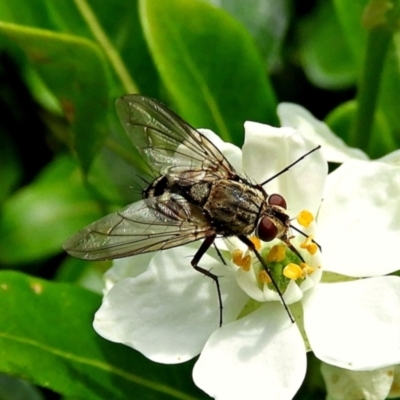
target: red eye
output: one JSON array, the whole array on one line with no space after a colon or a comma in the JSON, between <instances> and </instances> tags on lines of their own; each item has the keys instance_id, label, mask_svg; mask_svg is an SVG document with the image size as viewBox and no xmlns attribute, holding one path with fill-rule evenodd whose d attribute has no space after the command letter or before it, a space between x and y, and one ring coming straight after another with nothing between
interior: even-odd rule
<instances>
[{"instance_id":1,"label":"red eye","mask_svg":"<svg viewBox=\"0 0 400 400\"><path fill-rule=\"evenodd\" d=\"M266 217L263 217L259 222L257 229L257 235L260 240L267 242L271 241L275 239L278 233L278 229L277 228L270 218Z\"/></svg>"},{"instance_id":2,"label":"red eye","mask_svg":"<svg viewBox=\"0 0 400 400\"><path fill-rule=\"evenodd\" d=\"M268 201L269 204L281 207L285 209L287 208L287 205L285 200L281 195L277 194L273 194L269 196Z\"/></svg>"}]
</instances>

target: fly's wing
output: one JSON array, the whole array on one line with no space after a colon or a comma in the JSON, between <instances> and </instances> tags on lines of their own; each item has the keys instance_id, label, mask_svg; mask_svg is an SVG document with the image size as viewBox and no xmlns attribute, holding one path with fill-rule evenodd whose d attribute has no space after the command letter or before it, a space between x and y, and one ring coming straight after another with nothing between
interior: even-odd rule
<instances>
[{"instance_id":1,"label":"fly's wing","mask_svg":"<svg viewBox=\"0 0 400 400\"><path fill-rule=\"evenodd\" d=\"M71 255L78 258L89 260L102 260L120 258L153 251L171 248L203 238L214 232L209 223L202 213L200 208L187 202L181 195L166 193L161 196L145 199L132 204L118 212L110 214L91 224L74 235L64 243L64 249Z\"/></svg>"},{"instance_id":2,"label":"fly's wing","mask_svg":"<svg viewBox=\"0 0 400 400\"><path fill-rule=\"evenodd\" d=\"M151 166L162 174L185 171L203 171L205 176L220 178L226 178L236 174L235 170L218 149L204 136L193 128L161 103L153 99L137 95L127 95L120 98L116 101L117 113L126 132L132 142L147 162Z\"/></svg>"}]
</instances>

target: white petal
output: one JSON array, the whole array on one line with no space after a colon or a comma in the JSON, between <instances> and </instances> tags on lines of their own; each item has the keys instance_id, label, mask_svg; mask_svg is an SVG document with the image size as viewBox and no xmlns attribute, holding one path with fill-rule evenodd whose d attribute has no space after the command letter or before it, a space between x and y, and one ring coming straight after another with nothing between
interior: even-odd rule
<instances>
[{"instance_id":1,"label":"white petal","mask_svg":"<svg viewBox=\"0 0 400 400\"><path fill-rule=\"evenodd\" d=\"M360 371L371 370L400 363L400 277L387 276L364 279L350 282L319 284L311 293L307 292L303 300L304 314L304 324L311 347L317 357L325 362L343 368Z\"/></svg>"},{"instance_id":2,"label":"white petal","mask_svg":"<svg viewBox=\"0 0 400 400\"><path fill-rule=\"evenodd\" d=\"M371 371L352 371L336 367L329 364L322 363L321 367L321 371L329 394L336 399L357 400L361 399L372 400L383 400L387 398L393 380L394 370L393 366L378 369Z\"/></svg>"},{"instance_id":3,"label":"white petal","mask_svg":"<svg viewBox=\"0 0 400 400\"><path fill-rule=\"evenodd\" d=\"M243 147L243 168L247 176L259 183L263 182L281 171L286 167L300 158L317 145L304 138L290 128L277 128L252 122L245 122L245 141ZM319 208L327 174L327 164L320 151L315 151L286 172L266 184L264 188L268 194L278 193L285 197L288 204L288 211L291 216L296 216L301 210L308 209L315 215Z\"/></svg>"},{"instance_id":4,"label":"white petal","mask_svg":"<svg viewBox=\"0 0 400 400\"><path fill-rule=\"evenodd\" d=\"M190 260L198 248L198 244L163 251L155 255L148 269L136 278L124 279L115 284L105 298L95 317L94 328L99 334L109 340L125 344L138 350L151 360L164 363L177 363L186 361L198 354L209 336L219 325L219 305L216 287L212 280L195 271L190 264ZM200 265L219 276L223 305L223 319L227 323L235 319L246 302L247 298L237 285L233 273L226 269L219 260L206 254L201 260Z\"/></svg>"},{"instance_id":5,"label":"white petal","mask_svg":"<svg viewBox=\"0 0 400 400\"><path fill-rule=\"evenodd\" d=\"M400 396L400 365L396 365L394 368L394 377L392 386L390 392L389 398L396 398Z\"/></svg>"},{"instance_id":6,"label":"white petal","mask_svg":"<svg viewBox=\"0 0 400 400\"><path fill-rule=\"evenodd\" d=\"M318 120L304 108L296 104L290 103L281 103L278 107L278 114L282 126L294 128L303 136L315 143L322 145L322 152L326 160L332 162L341 163L353 158L358 159L368 159L367 154L358 149L347 146L344 141L334 134L324 122Z\"/></svg>"},{"instance_id":7,"label":"white petal","mask_svg":"<svg viewBox=\"0 0 400 400\"><path fill-rule=\"evenodd\" d=\"M364 162L359 161L344 164L329 177L330 183L318 216L318 241L321 246L324 263L323 269L355 277L382 275L390 273L400 268L397 255L397 249L400 242L400 209L399 205L400 191L400 168L391 166L380 162Z\"/></svg>"},{"instance_id":8,"label":"white petal","mask_svg":"<svg viewBox=\"0 0 400 400\"><path fill-rule=\"evenodd\" d=\"M208 129L198 129L201 133L209 139L223 154L233 166L238 174L240 175L243 173L242 168L242 153L241 149L233 144L228 142L224 142L221 138L212 131Z\"/></svg>"},{"instance_id":9,"label":"white petal","mask_svg":"<svg viewBox=\"0 0 400 400\"><path fill-rule=\"evenodd\" d=\"M400 150L396 150L376 160L377 161L383 162L389 164L393 166L400 166Z\"/></svg>"},{"instance_id":10,"label":"white petal","mask_svg":"<svg viewBox=\"0 0 400 400\"><path fill-rule=\"evenodd\" d=\"M249 399L254 400L263 399L286 400L292 398L302 383L306 369L306 354L303 340L297 328L296 324L292 324L279 304L268 303L253 313L214 332L208 341L200 356L194 368L193 375L195 384L216 400L238 400Z\"/></svg>"},{"instance_id":11,"label":"white petal","mask_svg":"<svg viewBox=\"0 0 400 400\"><path fill-rule=\"evenodd\" d=\"M134 277L139 275L147 269L149 264L151 260L154 256L154 253L146 253L135 256L119 259L113 261L113 266L104 274L105 288L103 294L106 294L114 285L114 284L123 279L130 277Z\"/></svg>"}]
</instances>

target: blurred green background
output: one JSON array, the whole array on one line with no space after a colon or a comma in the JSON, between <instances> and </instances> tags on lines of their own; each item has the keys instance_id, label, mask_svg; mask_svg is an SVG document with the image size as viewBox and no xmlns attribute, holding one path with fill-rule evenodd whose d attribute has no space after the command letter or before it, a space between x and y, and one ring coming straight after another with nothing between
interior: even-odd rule
<instances>
[{"instance_id":1,"label":"blurred green background","mask_svg":"<svg viewBox=\"0 0 400 400\"><path fill-rule=\"evenodd\" d=\"M123 131L114 109L115 98L128 93L139 93L161 100L194 126L212 129L224 139L240 146L243 141L243 122L249 120L277 125L276 107L279 102L296 102L324 121L349 144L361 148L374 159L400 147L399 95L400 91L400 37L398 32L399 2L356 0L316 0L312 1L278 0L108 0L17 0L10 2L0 1L0 290L0 373L0 399L55 399L59 398L110 399L208 398L190 382L193 363L165 367L151 363L139 354L103 340L91 332L91 319L101 300L101 276L110 263L87 263L67 257L61 245L74 232L104 215L140 197L140 176L149 172ZM317 361L310 354L307 377L296 399L323 399L326 393ZM40 301L32 297L32 289L46 292Z\"/></svg>"}]
</instances>

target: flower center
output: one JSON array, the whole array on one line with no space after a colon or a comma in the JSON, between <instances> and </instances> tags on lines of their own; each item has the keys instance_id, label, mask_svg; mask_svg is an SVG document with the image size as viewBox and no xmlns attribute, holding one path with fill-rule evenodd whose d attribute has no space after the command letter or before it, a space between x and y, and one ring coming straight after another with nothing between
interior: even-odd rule
<instances>
[{"instance_id":1,"label":"flower center","mask_svg":"<svg viewBox=\"0 0 400 400\"><path fill-rule=\"evenodd\" d=\"M239 285L248 293L250 297L257 301L279 300L278 290L291 303L300 299L303 292L314 286L320 280L321 270L318 264L318 244L314 242L312 235L307 236L305 240L299 241L300 237L290 236L290 243L287 238L289 234L280 240L276 240L267 244L254 237L249 238L254 243L259 256L257 256L249 249L244 250L236 249L231 252L233 263L239 267L237 277ZM305 227L309 227L315 218L309 211L302 211L297 217L298 223ZM312 280L306 279L312 275ZM315 278L313 274L318 270ZM293 300L296 296L297 300Z\"/></svg>"}]
</instances>

